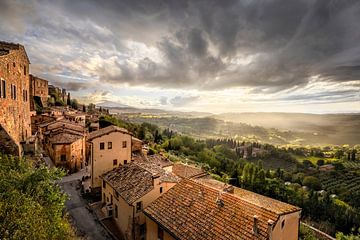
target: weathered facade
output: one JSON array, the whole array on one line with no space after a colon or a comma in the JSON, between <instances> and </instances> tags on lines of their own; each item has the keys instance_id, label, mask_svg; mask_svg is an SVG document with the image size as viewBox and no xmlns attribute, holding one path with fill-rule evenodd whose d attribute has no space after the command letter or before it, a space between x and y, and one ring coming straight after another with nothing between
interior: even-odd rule
<instances>
[{"instance_id":1,"label":"weathered facade","mask_svg":"<svg viewBox=\"0 0 360 240\"><path fill-rule=\"evenodd\" d=\"M39 97L41 101L42 106L47 106L47 102L49 94L48 89L48 81L32 75L30 75L30 100L31 98L30 104L31 110L35 110L34 101L34 97Z\"/></svg>"},{"instance_id":2,"label":"weathered facade","mask_svg":"<svg viewBox=\"0 0 360 240\"><path fill-rule=\"evenodd\" d=\"M44 146L46 150L56 167L62 167L68 170L72 173L81 170L85 165L85 136L77 132L66 130L63 130L52 133L45 138Z\"/></svg>"},{"instance_id":3,"label":"weathered facade","mask_svg":"<svg viewBox=\"0 0 360 240\"><path fill-rule=\"evenodd\" d=\"M27 137L31 136L29 92L29 65L30 63L24 47L19 44L0 42L0 124L7 133L19 147L19 155L21 152L20 142L24 141Z\"/></svg>"},{"instance_id":4,"label":"weathered facade","mask_svg":"<svg viewBox=\"0 0 360 240\"><path fill-rule=\"evenodd\" d=\"M86 138L87 134L85 128L81 125L70 122L67 120L63 119L59 120L47 122L38 125L38 131L37 133L39 138L43 144L45 150L56 166L60 166L65 168L71 172L75 172L81 169L86 165L85 163L86 159L85 155L86 151Z\"/></svg>"}]
</instances>

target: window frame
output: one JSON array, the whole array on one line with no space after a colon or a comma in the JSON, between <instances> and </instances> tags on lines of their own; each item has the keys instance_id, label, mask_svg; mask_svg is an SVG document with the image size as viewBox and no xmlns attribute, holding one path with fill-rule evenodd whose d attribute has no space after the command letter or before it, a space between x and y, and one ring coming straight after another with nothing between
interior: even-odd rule
<instances>
[{"instance_id":1,"label":"window frame","mask_svg":"<svg viewBox=\"0 0 360 240\"><path fill-rule=\"evenodd\" d=\"M118 165L117 160L118 159L114 159L113 162L113 166L117 166Z\"/></svg>"},{"instance_id":2,"label":"window frame","mask_svg":"<svg viewBox=\"0 0 360 240\"><path fill-rule=\"evenodd\" d=\"M100 142L99 147L100 150L105 150L105 142Z\"/></svg>"},{"instance_id":3,"label":"window frame","mask_svg":"<svg viewBox=\"0 0 360 240\"><path fill-rule=\"evenodd\" d=\"M122 148L127 148L127 141L122 141Z\"/></svg>"},{"instance_id":4,"label":"window frame","mask_svg":"<svg viewBox=\"0 0 360 240\"><path fill-rule=\"evenodd\" d=\"M108 149L112 149L112 142L108 142Z\"/></svg>"},{"instance_id":5,"label":"window frame","mask_svg":"<svg viewBox=\"0 0 360 240\"><path fill-rule=\"evenodd\" d=\"M136 211L137 213L142 211L143 207L142 201L138 202L136 202Z\"/></svg>"}]
</instances>

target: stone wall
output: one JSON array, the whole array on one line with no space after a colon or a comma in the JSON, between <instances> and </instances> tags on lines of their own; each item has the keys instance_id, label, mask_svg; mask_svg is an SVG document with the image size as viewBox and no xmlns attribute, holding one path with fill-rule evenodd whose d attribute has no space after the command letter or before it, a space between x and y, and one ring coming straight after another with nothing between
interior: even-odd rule
<instances>
[{"instance_id":1,"label":"stone wall","mask_svg":"<svg viewBox=\"0 0 360 240\"><path fill-rule=\"evenodd\" d=\"M48 81L32 75L30 75L30 88L31 106L31 110L36 110L34 109L33 98L35 96L37 96L41 98L41 101L43 106L47 106L47 101L49 93L48 82Z\"/></svg>"},{"instance_id":2,"label":"stone wall","mask_svg":"<svg viewBox=\"0 0 360 240\"><path fill-rule=\"evenodd\" d=\"M17 145L31 135L30 114L29 81L29 61L23 46L16 44L12 44L0 42L0 80L1 84L0 111L0 124Z\"/></svg>"}]
</instances>

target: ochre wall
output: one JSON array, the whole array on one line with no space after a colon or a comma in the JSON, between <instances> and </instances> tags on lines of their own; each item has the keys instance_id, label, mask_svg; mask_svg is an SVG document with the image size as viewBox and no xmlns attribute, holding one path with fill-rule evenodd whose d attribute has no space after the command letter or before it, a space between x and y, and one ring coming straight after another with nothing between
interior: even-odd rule
<instances>
[{"instance_id":1,"label":"ochre wall","mask_svg":"<svg viewBox=\"0 0 360 240\"><path fill-rule=\"evenodd\" d=\"M294 212L296 213L292 213L285 215L280 216L280 217L276 224L273 228L272 237L272 239L283 240L297 240L298 238L299 226L300 216L300 212ZM284 226L282 229L281 225L284 220Z\"/></svg>"},{"instance_id":2,"label":"ochre wall","mask_svg":"<svg viewBox=\"0 0 360 240\"><path fill-rule=\"evenodd\" d=\"M118 132L111 132L110 134L99 137L92 140L93 154L91 161L91 176L91 187L94 188L101 187L101 181L99 176L111 170L116 167L120 164L124 165L124 160L127 160L127 164L131 162L131 135ZM100 150L100 142L104 142L105 146L104 150ZM127 142L126 148L123 148L122 144L123 140ZM112 142L112 149L108 149L108 142ZM117 158L117 165L113 166L113 160Z\"/></svg>"}]
</instances>

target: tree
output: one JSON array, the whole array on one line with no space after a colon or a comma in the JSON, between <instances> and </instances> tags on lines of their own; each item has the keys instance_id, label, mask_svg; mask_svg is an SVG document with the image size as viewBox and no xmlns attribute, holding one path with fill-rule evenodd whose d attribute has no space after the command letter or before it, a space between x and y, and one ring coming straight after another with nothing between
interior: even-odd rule
<instances>
[{"instance_id":1,"label":"tree","mask_svg":"<svg viewBox=\"0 0 360 240\"><path fill-rule=\"evenodd\" d=\"M320 190L321 188L321 184L318 178L317 178L313 176L306 176L303 181L303 185L304 185L314 190Z\"/></svg>"},{"instance_id":2,"label":"tree","mask_svg":"<svg viewBox=\"0 0 360 240\"><path fill-rule=\"evenodd\" d=\"M72 99L74 100L71 100L71 107L74 109L78 109L78 103L76 99Z\"/></svg>"},{"instance_id":3,"label":"tree","mask_svg":"<svg viewBox=\"0 0 360 240\"><path fill-rule=\"evenodd\" d=\"M61 178L65 173L57 169L50 170L44 166L33 168L30 163L25 160L5 155L0 155L0 228L0 239L73 239L73 234L69 223L62 215L66 196L54 182Z\"/></svg>"},{"instance_id":4,"label":"tree","mask_svg":"<svg viewBox=\"0 0 360 240\"><path fill-rule=\"evenodd\" d=\"M71 102L70 93L68 93L67 100L67 105L70 106L71 106Z\"/></svg>"},{"instance_id":5,"label":"tree","mask_svg":"<svg viewBox=\"0 0 360 240\"><path fill-rule=\"evenodd\" d=\"M323 159L319 159L318 161L317 159L317 166L320 166L324 165L325 161Z\"/></svg>"}]
</instances>

